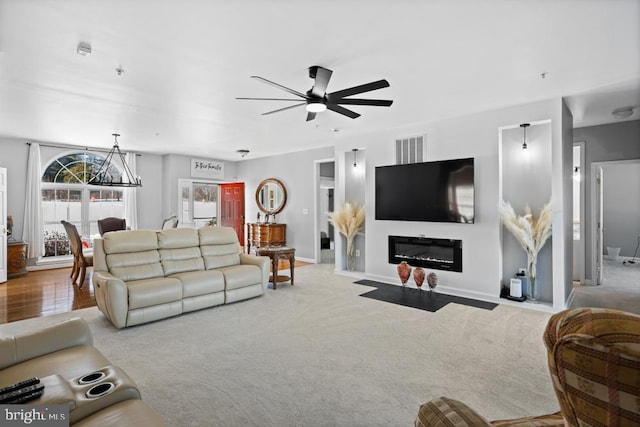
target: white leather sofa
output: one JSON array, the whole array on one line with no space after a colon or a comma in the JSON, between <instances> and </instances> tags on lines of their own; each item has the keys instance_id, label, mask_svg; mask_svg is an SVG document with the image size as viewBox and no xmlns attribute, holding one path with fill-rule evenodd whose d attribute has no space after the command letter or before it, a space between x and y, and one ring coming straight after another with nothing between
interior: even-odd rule
<instances>
[{"instance_id":1,"label":"white leather sofa","mask_svg":"<svg viewBox=\"0 0 640 427\"><path fill-rule=\"evenodd\" d=\"M205 227L200 229L182 228L159 230L136 230L111 232L94 241L94 270L92 279L98 308L118 328L149 322L191 311L242 300L262 295L267 288L269 273L269 259L243 253L234 230L228 227Z\"/></svg>"},{"instance_id":2,"label":"white leather sofa","mask_svg":"<svg viewBox=\"0 0 640 427\"><path fill-rule=\"evenodd\" d=\"M124 371L112 365L104 355L94 347L91 331L85 321L78 317L37 330L10 336L0 336L0 387L5 387L37 376L44 385L43 395L37 399L27 403L31 405L68 405L68 425L79 426L116 427L167 426L162 417L143 401L135 384ZM102 396L92 396L89 391L104 387L108 384L114 385ZM89 375L93 375L92 381L82 381ZM104 376L94 375L104 372ZM22 408L16 404L15 408Z\"/></svg>"}]
</instances>

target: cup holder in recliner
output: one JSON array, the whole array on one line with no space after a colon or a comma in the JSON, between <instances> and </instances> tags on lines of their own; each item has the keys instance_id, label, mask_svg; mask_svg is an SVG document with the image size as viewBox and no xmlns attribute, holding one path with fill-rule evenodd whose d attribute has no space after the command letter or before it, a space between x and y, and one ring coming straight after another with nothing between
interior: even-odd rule
<instances>
[{"instance_id":1,"label":"cup holder in recliner","mask_svg":"<svg viewBox=\"0 0 640 427\"><path fill-rule=\"evenodd\" d=\"M105 395L109 393L114 389L115 385L110 382L105 382L92 386L86 393L86 398L97 398Z\"/></svg>"},{"instance_id":2,"label":"cup holder in recliner","mask_svg":"<svg viewBox=\"0 0 640 427\"><path fill-rule=\"evenodd\" d=\"M103 372L98 371L82 376L79 380L78 378L78 383L82 385L93 383L102 379L107 375Z\"/></svg>"}]
</instances>

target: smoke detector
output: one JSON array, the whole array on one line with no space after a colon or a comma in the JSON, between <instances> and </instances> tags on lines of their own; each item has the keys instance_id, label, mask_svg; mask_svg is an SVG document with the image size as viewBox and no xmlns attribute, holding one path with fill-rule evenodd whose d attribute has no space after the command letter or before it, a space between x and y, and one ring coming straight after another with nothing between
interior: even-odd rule
<instances>
[{"instance_id":1,"label":"smoke detector","mask_svg":"<svg viewBox=\"0 0 640 427\"><path fill-rule=\"evenodd\" d=\"M92 52L91 45L87 43L81 42L80 42L77 47L77 54L83 56L89 56Z\"/></svg>"},{"instance_id":2,"label":"smoke detector","mask_svg":"<svg viewBox=\"0 0 640 427\"><path fill-rule=\"evenodd\" d=\"M250 152L248 149L239 149L235 152L242 158L246 157Z\"/></svg>"},{"instance_id":3,"label":"smoke detector","mask_svg":"<svg viewBox=\"0 0 640 427\"><path fill-rule=\"evenodd\" d=\"M612 111L612 116L617 119L624 119L629 117L633 115L634 109L634 107L622 107L616 109Z\"/></svg>"}]
</instances>

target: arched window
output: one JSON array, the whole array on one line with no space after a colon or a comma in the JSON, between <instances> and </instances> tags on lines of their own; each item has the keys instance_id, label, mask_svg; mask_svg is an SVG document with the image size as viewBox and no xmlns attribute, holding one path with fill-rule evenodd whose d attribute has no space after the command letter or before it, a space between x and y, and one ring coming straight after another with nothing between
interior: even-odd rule
<instances>
[{"instance_id":1,"label":"arched window","mask_svg":"<svg viewBox=\"0 0 640 427\"><path fill-rule=\"evenodd\" d=\"M97 220L106 217L124 217L124 192L120 189L109 187L100 187L87 184L99 169L105 158L93 152L70 152L53 159L44 169L41 186L42 192L41 201L42 205L45 257L70 255L70 245L65 231L60 221L64 220L73 223L83 237L83 244L90 246L92 237L98 233ZM121 178L122 171L112 163L107 173L115 179Z\"/></svg>"}]
</instances>

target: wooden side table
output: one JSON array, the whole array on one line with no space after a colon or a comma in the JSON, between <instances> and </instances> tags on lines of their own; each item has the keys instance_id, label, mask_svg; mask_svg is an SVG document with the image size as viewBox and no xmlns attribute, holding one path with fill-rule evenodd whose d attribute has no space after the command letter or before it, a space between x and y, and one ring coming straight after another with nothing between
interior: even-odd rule
<instances>
[{"instance_id":1,"label":"wooden side table","mask_svg":"<svg viewBox=\"0 0 640 427\"><path fill-rule=\"evenodd\" d=\"M27 248L28 244L25 242L7 242L7 279L26 276L27 272L26 266L27 264Z\"/></svg>"},{"instance_id":2,"label":"wooden side table","mask_svg":"<svg viewBox=\"0 0 640 427\"><path fill-rule=\"evenodd\" d=\"M252 247L263 247L286 246L286 224L282 223L247 223L247 237L246 252L250 253Z\"/></svg>"},{"instance_id":3,"label":"wooden side table","mask_svg":"<svg viewBox=\"0 0 640 427\"><path fill-rule=\"evenodd\" d=\"M273 275L269 278L273 285L273 289L275 290L278 282L291 281L291 285L294 286L294 274L295 252L295 248L283 247L268 247L256 248L256 255L261 256L267 256L271 259ZM278 275L278 262L280 259L289 260L290 276Z\"/></svg>"}]
</instances>

